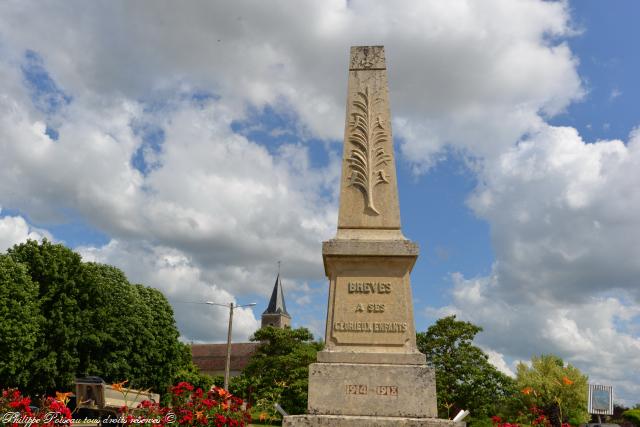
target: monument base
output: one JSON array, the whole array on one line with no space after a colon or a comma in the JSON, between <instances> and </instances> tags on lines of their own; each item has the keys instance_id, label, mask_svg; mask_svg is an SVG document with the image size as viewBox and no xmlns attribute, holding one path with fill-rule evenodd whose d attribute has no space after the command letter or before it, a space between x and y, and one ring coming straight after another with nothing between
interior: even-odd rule
<instances>
[{"instance_id":1,"label":"monument base","mask_svg":"<svg viewBox=\"0 0 640 427\"><path fill-rule=\"evenodd\" d=\"M434 418L417 418L395 417L357 416L335 415L294 415L284 417L282 427L395 427L399 426L406 427L465 427L467 423Z\"/></svg>"},{"instance_id":2,"label":"monument base","mask_svg":"<svg viewBox=\"0 0 640 427\"><path fill-rule=\"evenodd\" d=\"M434 370L426 365L353 364L346 363L314 363L309 366L308 414L333 415L362 415L384 417L433 418L437 417L435 376Z\"/></svg>"}]
</instances>

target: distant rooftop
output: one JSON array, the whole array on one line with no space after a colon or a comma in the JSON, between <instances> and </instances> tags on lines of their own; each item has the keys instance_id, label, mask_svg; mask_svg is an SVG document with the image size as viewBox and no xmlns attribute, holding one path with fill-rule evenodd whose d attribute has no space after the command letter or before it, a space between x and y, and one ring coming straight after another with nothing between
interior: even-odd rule
<instances>
[{"instance_id":1,"label":"distant rooftop","mask_svg":"<svg viewBox=\"0 0 640 427\"><path fill-rule=\"evenodd\" d=\"M192 359L201 372L209 373L224 372L226 360L226 355L227 344L191 344ZM230 371L240 371L246 367L252 354L253 354L261 343L255 342L249 343L232 343L231 348Z\"/></svg>"}]
</instances>

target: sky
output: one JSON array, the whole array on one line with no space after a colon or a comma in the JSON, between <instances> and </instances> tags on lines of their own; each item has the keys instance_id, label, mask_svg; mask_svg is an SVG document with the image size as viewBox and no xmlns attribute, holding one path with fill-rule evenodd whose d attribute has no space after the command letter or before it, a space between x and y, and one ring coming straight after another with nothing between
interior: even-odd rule
<instances>
[{"instance_id":1,"label":"sky","mask_svg":"<svg viewBox=\"0 0 640 427\"><path fill-rule=\"evenodd\" d=\"M184 342L224 342L228 315L224 308L189 303L205 301L258 305L235 311L233 340L246 340L258 327L280 265L292 325L309 327L319 339L323 337L328 285L322 267L321 242L335 237L350 45L385 45L403 232L422 249L412 275L416 329L423 332L441 316L452 314L484 328L475 341L501 371L513 374L518 363L549 352L580 368L593 383L613 385L615 401L629 405L640 401L640 136L638 26L640 4L631 0L554 2L534 0L368 1L173 2L161 1L0 1L0 252L23 240L47 238L75 249L84 259L121 267L131 281L162 289L172 306Z\"/></svg>"}]
</instances>

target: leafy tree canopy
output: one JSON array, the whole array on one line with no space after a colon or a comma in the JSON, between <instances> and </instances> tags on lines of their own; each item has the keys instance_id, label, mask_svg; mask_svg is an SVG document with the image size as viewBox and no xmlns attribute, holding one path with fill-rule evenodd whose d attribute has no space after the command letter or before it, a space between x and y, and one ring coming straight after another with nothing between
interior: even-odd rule
<instances>
[{"instance_id":1,"label":"leafy tree canopy","mask_svg":"<svg viewBox=\"0 0 640 427\"><path fill-rule=\"evenodd\" d=\"M236 394L252 400L259 406L263 406L268 412L276 401L288 412L292 414L300 414L306 411L307 404L308 370L309 364L315 362L317 351L322 350L323 344L313 341L313 335L305 328L292 329L288 328L280 329L269 326L256 331L251 340L263 343L252 356L249 363L240 376L233 379L231 385L232 391Z\"/></svg>"},{"instance_id":2,"label":"leafy tree canopy","mask_svg":"<svg viewBox=\"0 0 640 427\"><path fill-rule=\"evenodd\" d=\"M543 410L553 425L558 426L566 422L572 425L577 425L588 422L590 418L587 409L588 378L575 367L569 364L565 365L562 359L554 355L543 355L538 357L532 357L531 365L520 363L517 368L517 376L516 381L525 407L529 408L535 405Z\"/></svg>"},{"instance_id":3,"label":"leafy tree canopy","mask_svg":"<svg viewBox=\"0 0 640 427\"><path fill-rule=\"evenodd\" d=\"M38 301L38 287L31 279L25 266L6 255L0 255L0 355L0 384L14 384L19 387L25 387L29 380L29 363L34 359L40 326L43 321Z\"/></svg>"},{"instance_id":4,"label":"leafy tree canopy","mask_svg":"<svg viewBox=\"0 0 640 427\"><path fill-rule=\"evenodd\" d=\"M140 285L132 285L118 268L106 265L82 262L80 255L60 244L53 244L45 239L41 243L32 240L9 249L7 255L0 255L0 312L13 311L16 299L24 302L22 310L11 316L0 316L0 334L4 334L1 342L13 346L0 363L0 378L3 386L20 386L29 393L50 393L71 388L76 376L97 375L109 382L117 382L127 379L133 387L148 388L163 394L180 370L188 368L191 361L185 354L184 345L179 342L172 309L163 295L157 290ZM16 340L24 347L17 351ZM22 322L15 323L17 318L23 318Z\"/></svg>"},{"instance_id":5,"label":"leafy tree canopy","mask_svg":"<svg viewBox=\"0 0 640 427\"><path fill-rule=\"evenodd\" d=\"M456 320L456 316L452 315L439 320L426 331L417 334L417 348L427 356L427 362L434 367L436 374L436 384L439 416L445 418L454 417L459 410L468 409L474 417L485 417L496 413L498 409L514 391L514 380L502 373L488 362L488 356L479 348L472 344L474 337L483 329L469 322Z\"/></svg>"}]
</instances>

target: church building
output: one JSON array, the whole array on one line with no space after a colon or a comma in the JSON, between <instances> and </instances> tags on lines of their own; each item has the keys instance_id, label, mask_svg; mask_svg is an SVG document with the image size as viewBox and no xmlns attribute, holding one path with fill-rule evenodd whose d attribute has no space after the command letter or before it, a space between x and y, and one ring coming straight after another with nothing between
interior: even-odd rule
<instances>
[{"instance_id":1,"label":"church building","mask_svg":"<svg viewBox=\"0 0 640 427\"><path fill-rule=\"evenodd\" d=\"M291 316L287 313L280 275L278 274L270 300L267 308L263 313L261 327L272 326L278 328L291 327Z\"/></svg>"},{"instance_id":2,"label":"church building","mask_svg":"<svg viewBox=\"0 0 640 427\"><path fill-rule=\"evenodd\" d=\"M199 367L200 372L211 376L224 375L227 347L227 343L218 343L214 344L191 344L192 359L195 365ZM291 317L287 311L280 274L278 273L267 309L262 314L261 327L272 326L278 328L291 327ZM237 376L247 365L250 358L260 344L259 342L232 343L231 347L230 370L230 376Z\"/></svg>"}]
</instances>

